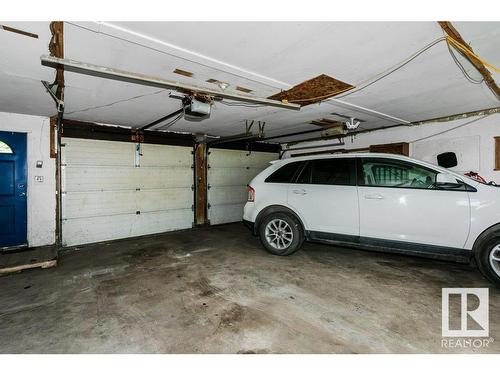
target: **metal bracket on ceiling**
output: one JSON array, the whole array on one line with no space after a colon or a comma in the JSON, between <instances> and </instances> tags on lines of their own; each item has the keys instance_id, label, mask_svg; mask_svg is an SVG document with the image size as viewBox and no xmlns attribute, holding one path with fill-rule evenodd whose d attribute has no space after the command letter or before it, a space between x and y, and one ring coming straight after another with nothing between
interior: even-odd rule
<instances>
[{"instance_id":1,"label":"metal bracket on ceiling","mask_svg":"<svg viewBox=\"0 0 500 375\"><path fill-rule=\"evenodd\" d=\"M43 81L41 81L46 90L54 101L56 105L57 112L62 114L64 111L64 101L59 99L56 95L57 89L58 91L58 86L56 83L52 84L50 84L46 81L41 80Z\"/></svg>"},{"instance_id":2,"label":"metal bracket on ceiling","mask_svg":"<svg viewBox=\"0 0 500 375\"><path fill-rule=\"evenodd\" d=\"M245 133L247 134L251 134L251 130L254 124L256 123L258 127L258 136L260 137L264 137L264 131L266 123L265 121L257 121L253 120L249 121L250 120L245 120Z\"/></svg>"}]
</instances>

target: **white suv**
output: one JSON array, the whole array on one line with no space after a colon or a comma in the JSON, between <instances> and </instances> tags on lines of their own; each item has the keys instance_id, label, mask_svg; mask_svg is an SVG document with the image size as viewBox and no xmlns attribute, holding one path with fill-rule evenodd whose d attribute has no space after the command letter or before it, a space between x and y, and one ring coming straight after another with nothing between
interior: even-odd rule
<instances>
[{"instance_id":1,"label":"white suv","mask_svg":"<svg viewBox=\"0 0 500 375\"><path fill-rule=\"evenodd\" d=\"M369 153L303 157L278 160L253 179L248 187L248 201L245 206L243 221L260 238L266 250L277 255L288 255L298 250L305 239L307 240L388 252L395 252L463 262L468 262L474 257L482 274L495 284L500 287L500 187L484 184L441 167L399 155Z\"/></svg>"}]
</instances>

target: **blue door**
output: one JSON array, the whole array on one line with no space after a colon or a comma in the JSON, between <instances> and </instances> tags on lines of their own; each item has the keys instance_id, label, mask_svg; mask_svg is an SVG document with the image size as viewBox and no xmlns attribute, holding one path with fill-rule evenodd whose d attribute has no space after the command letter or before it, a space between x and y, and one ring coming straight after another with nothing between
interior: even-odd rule
<instances>
[{"instance_id":1,"label":"blue door","mask_svg":"<svg viewBox=\"0 0 500 375\"><path fill-rule=\"evenodd\" d=\"M27 139L25 133L4 132L0 131L0 248L5 247L23 245L27 243L27 165L26 161L27 155Z\"/></svg>"}]
</instances>

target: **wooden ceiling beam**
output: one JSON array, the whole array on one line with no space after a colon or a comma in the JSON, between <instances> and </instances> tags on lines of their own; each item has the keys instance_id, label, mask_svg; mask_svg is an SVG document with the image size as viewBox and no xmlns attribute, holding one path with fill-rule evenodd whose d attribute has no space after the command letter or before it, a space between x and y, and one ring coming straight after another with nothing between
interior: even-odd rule
<instances>
[{"instance_id":1,"label":"wooden ceiling beam","mask_svg":"<svg viewBox=\"0 0 500 375\"><path fill-rule=\"evenodd\" d=\"M52 36L49 45L49 49L51 56L59 58L64 58L64 21L54 21L50 23L50 29ZM60 65L56 67L56 77L54 83L57 85L56 96L59 100L64 100L64 67Z\"/></svg>"},{"instance_id":2,"label":"wooden ceiling beam","mask_svg":"<svg viewBox=\"0 0 500 375\"><path fill-rule=\"evenodd\" d=\"M500 87L497 85L490 72L481 61L472 56L466 55L464 55L482 75L487 86L500 98ZM438 23L446 34L464 46L465 46L472 52L473 52L472 48L466 43L456 28L448 21L438 21Z\"/></svg>"}]
</instances>

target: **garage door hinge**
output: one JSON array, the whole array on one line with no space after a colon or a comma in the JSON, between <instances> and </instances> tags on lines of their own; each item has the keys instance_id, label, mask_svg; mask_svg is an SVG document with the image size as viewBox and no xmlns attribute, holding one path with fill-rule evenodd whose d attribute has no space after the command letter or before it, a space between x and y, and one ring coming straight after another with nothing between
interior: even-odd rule
<instances>
[{"instance_id":1,"label":"garage door hinge","mask_svg":"<svg viewBox=\"0 0 500 375\"><path fill-rule=\"evenodd\" d=\"M191 169L194 169L194 164L192 164L191 167Z\"/></svg>"},{"instance_id":2,"label":"garage door hinge","mask_svg":"<svg viewBox=\"0 0 500 375\"><path fill-rule=\"evenodd\" d=\"M211 208L211 204L209 202L207 205L208 210L209 209Z\"/></svg>"},{"instance_id":3,"label":"garage door hinge","mask_svg":"<svg viewBox=\"0 0 500 375\"><path fill-rule=\"evenodd\" d=\"M61 146L62 147L66 147L66 144L65 143L61 143L60 147Z\"/></svg>"},{"instance_id":4,"label":"garage door hinge","mask_svg":"<svg viewBox=\"0 0 500 375\"><path fill-rule=\"evenodd\" d=\"M195 187L194 185L195 184L191 185L191 190L194 191Z\"/></svg>"},{"instance_id":5,"label":"garage door hinge","mask_svg":"<svg viewBox=\"0 0 500 375\"><path fill-rule=\"evenodd\" d=\"M142 130L133 128L131 130L131 140L132 142L143 143L144 141L144 133Z\"/></svg>"},{"instance_id":6,"label":"garage door hinge","mask_svg":"<svg viewBox=\"0 0 500 375\"><path fill-rule=\"evenodd\" d=\"M209 170L211 168L210 164L208 164L207 167Z\"/></svg>"},{"instance_id":7,"label":"garage door hinge","mask_svg":"<svg viewBox=\"0 0 500 375\"><path fill-rule=\"evenodd\" d=\"M195 209L194 203L191 207L191 209L194 213Z\"/></svg>"},{"instance_id":8,"label":"garage door hinge","mask_svg":"<svg viewBox=\"0 0 500 375\"><path fill-rule=\"evenodd\" d=\"M140 215L142 213L140 211L136 211L136 215Z\"/></svg>"},{"instance_id":9,"label":"garage door hinge","mask_svg":"<svg viewBox=\"0 0 500 375\"><path fill-rule=\"evenodd\" d=\"M211 185L209 183L207 186L208 191L209 190L211 189Z\"/></svg>"}]
</instances>

